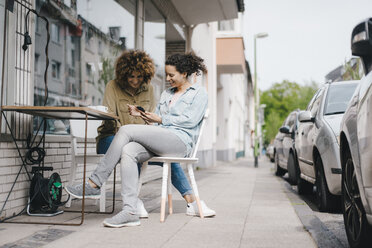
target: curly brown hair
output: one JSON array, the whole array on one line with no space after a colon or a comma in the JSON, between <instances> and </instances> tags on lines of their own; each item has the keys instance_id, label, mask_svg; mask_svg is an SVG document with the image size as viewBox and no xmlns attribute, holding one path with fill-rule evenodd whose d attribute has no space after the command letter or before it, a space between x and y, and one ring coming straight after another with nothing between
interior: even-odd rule
<instances>
[{"instance_id":1,"label":"curly brown hair","mask_svg":"<svg viewBox=\"0 0 372 248\"><path fill-rule=\"evenodd\" d=\"M154 62L146 52L138 50L129 50L123 52L116 61L115 68L115 74L117 83L121 86L127 86L127 80L130 75L134 72L138 72L142 75L144 80L143 83L149 83L154 75L155 69Z\"/></svg>"},{"instance_id":2,"label":"curly brown hair","mask_svg":"<svg viewBox=\"0 0 372 248\"><path fill-rule=\"evenodd\" d=\"M181 54L173 54L168 57L165 63L166 65L170 65L175 66L177 71L181 73L187 73L187 77L194 73L195 73L200 76L200 72L202 72L206 73L207 69L204 63L203 64L204 60L196 55L192 52L191 53Z\"/></svg>"}]
</instances>

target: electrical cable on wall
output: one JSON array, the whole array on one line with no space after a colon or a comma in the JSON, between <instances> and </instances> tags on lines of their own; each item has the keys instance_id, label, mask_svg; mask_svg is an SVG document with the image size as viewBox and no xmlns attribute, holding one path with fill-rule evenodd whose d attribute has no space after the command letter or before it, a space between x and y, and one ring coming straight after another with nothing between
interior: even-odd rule
<instances>
[{"instance_id":1,"label":"electrical cable on wall","mask_svg":"<svg viewBox=\"0 0 372 248\"><path fill-rule=\"evenodd\" d=\"M46 23L47 35L47 39L45 48L46 62L46 67L44 72L44 76L45 92L44 106L46 106L48 98L48 88L47 73L49 65L48 49L49 45L50 37L49 26L49 22L47 18L43 16L39 15L35 9L29 9L25 17L25 31L26 29L24 36L24 45L23 43L22 48L25 52L28 48L28 46L32 44L32 41L30 36L28 32L28 26L27 24L29 13L32 12L39 18L43 19Z\"/></svg>"},{"instance_id":2,"label":"electrical cable on wall","mask_svg":"<svg viewBox=\"0 0 372 248\"><path fill-rule=\"evenodd\" d=\"M46 127L46 123L43 119L41 122L33 140L31 142L31 135L28 136L27 141L27 146L28 150L25 156L27 165L39 164L44 161L45 154L46 154L44 149L40 147L41 141L45 140ZM46 63L44 74L45 93L44 106L46 106L48 98L48 88L47 73L49 65L49 61L48 50L50 38L49 27L49 22L47 18L43 16L39 15L35 9L29 9L25 17L25 25L24 42L22 48L25 52L28 48L28 46L32 44L32 41L28 31L28 18L30 12L34 13L37 17L42 19L46 22L47 38L45 49ZM34 146L35 139L39 132L40 128L44 123L44 128L42 136L39 143L35 146Z\"/></svg>"}]
</instances>

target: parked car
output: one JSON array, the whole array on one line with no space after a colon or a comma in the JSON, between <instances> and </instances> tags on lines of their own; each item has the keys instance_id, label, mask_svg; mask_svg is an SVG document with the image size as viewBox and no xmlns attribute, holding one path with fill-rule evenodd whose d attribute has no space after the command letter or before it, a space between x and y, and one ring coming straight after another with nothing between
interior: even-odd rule
<instances>
[{"instance_id":1,"label":"parked car","mask_svg":"<svg viewBox=\"0 0 372 248\"><path fill-rule=\"evenodd\" d=\"M298 115L300 112L300 110L295 110L290 113L284 122L282 127L280 128L278 133L275 138L274 144L275 148L275 157L276 171L276 175L282 176L288 171L289 180L291 184L296 184L296 177L295 160L296 154L294 146L295 134L297 129L298 123Z\"/></svg>"},{"instance_id":2,"label":"parked car","mask_svg":"<svg viewBox=\"0 0 372 248\"><path fill-rule=\"evenodd\" d=\"M270 160L270 162L274 162L275 161L274 156L274 148L273 144L269 144L266 150L266 154Z\"/></svg>"},{"instance_id":3,"label":"parked car","mask_svg":"<svg viewBox=\"0 0 372 248\"><path fill-rule=\"evenodd\" d=\"M372 247L372 71L372 17L356 26L352 33L352 54L361 57L364 68L365 76L356 90L345 113L341 123L340 142L340 152L342 172L342 208L346 233L351 248Z\"/></svg>"},{"instance_id":4,"label":"parked car","mask_svg":"<svg viewBox=\"0 0 372 248\"><path fill-rule=\"evenodd\" d=\"M308 105L307 110L300 113L298 118L300 123L297 136L295 143L297 153L299 169L298 174L297 181L299 194L312 193L314 183L316 187L316 193L317 205L320 211L329 211L338 207L341 193L341 169L338 138L339 134L341 120L344 112L359 81L344 81L340 82L325 83L315 94Z\"/></svg>"}]
</instances>

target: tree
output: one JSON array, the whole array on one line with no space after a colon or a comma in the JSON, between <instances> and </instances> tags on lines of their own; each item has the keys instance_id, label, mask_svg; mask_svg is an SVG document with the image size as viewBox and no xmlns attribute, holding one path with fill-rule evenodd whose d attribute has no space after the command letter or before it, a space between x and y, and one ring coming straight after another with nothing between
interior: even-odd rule
<instances>
[{"instance_id":1,"label":"tree","mask_svg":"<svg viewBox=\"0 0 372 248\"><path fill-rule=\"evenodd\" d=\"M105 85L111 80L114 79L115 75L115 69L112 60L109 58L103 58L101 59L102 67L102 71L100 75L100 80L102 80L103 81Z\"/></svg>"},{"instance_id":2,"label":"tree","mask_svg":"<svg viewBox=\"0 0 372 248\"><path fill-rule=\"evenodd\" d=\"M260 98L260 103L266 105L265 112L265 123L262 129L266 130L265 143L266 145L270 143L274 138L283 122L290 112L296 109L305 109L308 103L319 86L314 81L303 86L291 81L285 80L280 83L275 83L271 88L267 90L262 92Z\"/></svg>"},{"instance_id":3,"label":"tree","mask_svg":"<svg viewBox=\"0 0 372 248\"><path fill-rule=\"evenodd\" d=\"M354 58L347 61L346 60L343 66L344 71L342 77L342 78L344 81L353 80L359 80L362 78L363 74L361 71L361 60L358 58Z\"/></svg>"}]
</instances>

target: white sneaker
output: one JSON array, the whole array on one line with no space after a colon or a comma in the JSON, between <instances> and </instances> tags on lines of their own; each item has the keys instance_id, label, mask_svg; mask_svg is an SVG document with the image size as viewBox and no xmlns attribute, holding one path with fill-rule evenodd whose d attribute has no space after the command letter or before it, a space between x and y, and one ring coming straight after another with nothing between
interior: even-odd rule
<instances>
[{"instance_id":1,"label":"white sneaker","mask_svg":"<svg viewBox=\"0 0 372 248\"><path fill-rule=\"evenodd\" d=\"M199 216L199 212L196 201L193 202L188 204L187 203L186 215L195 216ZM213 210L207 207L207 206L204 201L200 201L204 217L211 217L216 215L216 212Z\"/></svg>"},{"instance_id":2,"label":"white sneaker","mask_svg":"<svg viewBox=\"0 0 372 248\"><path fill-rule=\"evenodd\" d=\"M148 212L146 210L142 201L143 200L138 199L137 204L137 214L139 217L140 218L148 218L149 216Z\"/></svg>"},{"instance_id":3,"label":"white sneaker","mask_svg":"<svg viewBox=\"0 0 372 248\"><path fill-rule=\"evenodd\" d=\"M124 210L123 210L111 218L106 218L103 223L104 226L109 227L117 228L124 227L129 227L136 226L140 225L140 221L138 216L136 215L131 214L128 212Z\"/></svg>"}]
</instances>

